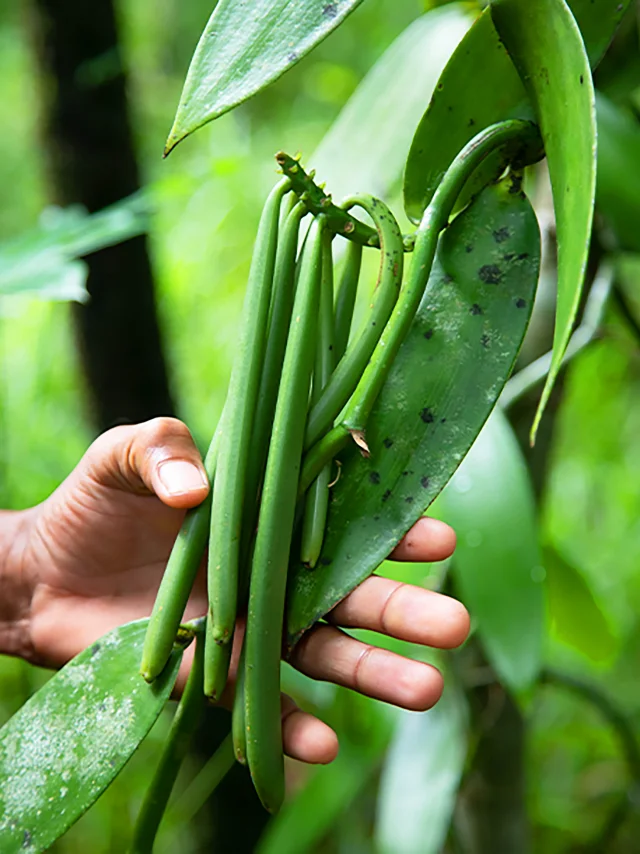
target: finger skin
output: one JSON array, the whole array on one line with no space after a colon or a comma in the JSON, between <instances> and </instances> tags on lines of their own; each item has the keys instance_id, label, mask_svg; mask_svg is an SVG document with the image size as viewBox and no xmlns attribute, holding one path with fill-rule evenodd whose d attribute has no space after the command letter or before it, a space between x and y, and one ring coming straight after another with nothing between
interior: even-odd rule
<instances>
[{"instance_id":1,"label":"finger skin","mask_svg":"<svg viewBox=\"0 0 640 854\"><path fill-rule=\"evenodd\" d=\"M455 533L451 527L445 523L429 517L423 517L417 521L392 552L389 559L399 561L431 562L443 560L451 556L455 548L456 542Z\"/></svg>"},{"instance_id":2,"label":"finger skin","mask_svg":"<svg viewBox=\"0 0 640 854\"><path fill-rule=\"evenodd\" d=\"M294 666L311 678L330 681L368 696L414 711L423 711L432 707L441 696L443 686L442 677L438 670L430 665L408 659L385 650L358 641L333 626L318 625L308 632L293 651L291 661Z\"/></svg>"},{"instance_id":3,"label":"finger skin","mask_svg":"<svg viewBox=\"0 0 640 854\"><path fill-rule=\"evenodd\" d=\"M187 508L200 504L208 494L209 484L201 457L189 430L184 423L174 418L160 417L141 424L116 427L106 432L94 442L71 477L80 481L88 479L98 485L136 494L156 494L168 507Z\"/></svg>"},{"instance_id":4,"label":"finger skin","mask_svg":"<svg viewBox=\"0 0 640 854\"><path fill-rule=\"evenodd\" d=\"M462 644L468 636L470 625L469 615L465 607L458 601L450 597L419 587L372 575L360 585L327 616L327 620L337 626L369 629L399 639L443 649L453 649Z\"/></svg>"}]
</instances>

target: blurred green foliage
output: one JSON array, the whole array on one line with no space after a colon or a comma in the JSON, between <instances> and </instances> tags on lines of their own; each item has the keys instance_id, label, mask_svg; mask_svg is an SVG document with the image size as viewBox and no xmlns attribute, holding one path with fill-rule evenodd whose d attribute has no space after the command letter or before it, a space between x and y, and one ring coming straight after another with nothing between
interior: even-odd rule
<instances>
[{"instance_id":1,"label":"blurred green foliage","mask_svg":"<svg viewBox=\"0 0 640 854\"><path fill-rule=\"evenodd\" d=\"M274 152L281 149L311 154L365 73L409 23L435 2L367 0L327 42L269 89L188 140L165 162L160 157L193 49L211 10L211 2L121 0L119 8L137 146L145 182L144 195L152 210L151 239L160 310L180 412L204 448L221 411L258 213L275 174ZM550 586L545 662L597 683L625 711L636 730L640 724L640 692L637 675L640 646L640 457L640 349L621 313L610 308L602 337L568 368L541 509L541 534ZM0 506L21 509L44 499L72 469L93 437L67 305L18 296L0 299ZM631 782L616 736L594 708L550 683L539 689L525 711L530 728L528 802L536 829L535 852L567 854L597 835ZM396 715L375 702L350 698L344 691L314 684L284 668L287 689L338 727L346 748L340 761L350 770L336 799L336 768L306 769L290 763L291 791L309 799L316 817L313 833L291 850L357 854L375 851L377 785ZM38 77L30 43L28 14L21 4L0 5L0 122L3 128L0 184L9 190L0 195L0 244L37 228L51 201L46 175L46 155L39 136L39 99L48 82ZM62 854L93 853L124 852L154 757L169 727L165 714L114 787L52 850ZM0 721L8 718L47 675L9 658L0 660ZM181 826L170 814L157 848L159 852L198 852L196 829ZM439 587L442 567L384 565L395 578ZM607 95L624 110L638 105L637 75L625 68L625 86L613 86L607 65ZM627 255L619 263L619 278L630 303L640 307L640 262ZM610 850L614 854L636 853L640 815L631 815ZM261 850L285 850L274 842L301 817L284 811L285 831L273 824ZM183 772L186 781L197 769L189 765Z\"/></svg>"}]
</instances>

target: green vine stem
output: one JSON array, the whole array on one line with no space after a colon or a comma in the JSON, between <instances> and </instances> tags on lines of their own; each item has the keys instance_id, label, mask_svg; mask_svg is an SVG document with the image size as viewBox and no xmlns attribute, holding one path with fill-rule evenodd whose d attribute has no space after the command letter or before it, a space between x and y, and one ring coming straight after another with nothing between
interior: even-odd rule
<instances>
[{"instance_id":1,"label":"green vine stem","mask_svg":"<svg viewBox=\"0 0 640 854\"><path fill-rule=\"evenodd\" d=\"M298 157L293 157L281 151L276 154L276 160L284 175L290 179L292 190L306 206L309 212L316 216L323 214L327 220L327 227L332 233L340 235L362 246L379 247L379 237L376 230L357 219L342 207L335 204L329 194L325 193L323 187L314 182L315 171L307 173L300 164ZM404 251L410 252L414 249L415 236L411 234L403 236Z\"/></svg>"},{"instance_id":2,"label":"green vine stem","mask_svg":"<svg viewBox=\"0 0 640 854\"><path fill-rule=\"evenodd\" d=\"M447 225L459 195L470 176L487 157L496 151L508 152L513 164L519 166L538 159L540 144L538 127L531 122L520 120L510 120L495 124L476 135L456 157L446 173L424 214L418 229L407 283L401 290L397 304L352 397L346 407L340 422L310 449L304 460L299 492L305 491L328 461L327 454L335 455L351 436L366 454L368 450L364 433L366 422L395 358L412 322L421 300L430 274L440 233ZM514 191L519 192L519 183L514 175Z\"/></svg>"},{"instance_id":3,"label":"green vine stem","mask_svg":"<svg viewBox=\"0 0 640 854\"><path fill-rule=\"evenodd\" d=\"M174 717L169 735L164 747L160 760L143 802L134 830L130 854L151 854L156 836L167 806L177 775L187 750L204 705L203 691L204 649L203 626L197 637L193 662L186 686Z\"/></svg>"}]
</instances>

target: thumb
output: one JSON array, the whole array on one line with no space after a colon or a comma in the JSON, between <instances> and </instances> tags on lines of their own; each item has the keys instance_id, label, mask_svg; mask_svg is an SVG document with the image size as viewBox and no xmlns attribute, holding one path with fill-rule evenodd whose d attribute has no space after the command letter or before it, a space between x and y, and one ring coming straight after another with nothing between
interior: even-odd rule
<instances>
[{"instance_id":1,"label":"thumb","mask_svg":"<svg viewBox=\"0 0 640 854\"><path fill-rule=\"evenodd\" d=\"M160 417L140 424L116 427L101 435L88 450L76 472L81 477L87 477L100 486L140 494L156 494L163 503L175 508L189 508L200 504L209 492L209 483L200 455L189 430L184 423L174 418Z\"/></svg>"}]
</instances>

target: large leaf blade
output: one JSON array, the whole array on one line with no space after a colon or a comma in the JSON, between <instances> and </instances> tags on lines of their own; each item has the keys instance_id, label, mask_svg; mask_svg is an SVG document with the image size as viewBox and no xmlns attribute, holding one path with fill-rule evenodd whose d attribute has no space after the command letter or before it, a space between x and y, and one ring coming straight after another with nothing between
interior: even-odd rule
<instances>
[{"instance_id":1,"label":"large leaf blade","mask_svg":"<svg viewBox=\"0 0 640 854\"><path fill-rule=\"evenodd\" d=\"M368 73L340 113L310 160L319 177L328 183L334 197L338 199L356 192L367 192L381 198L388 198L400 181L415 126L435 88L443 68L473 20L466 5L462 3L453 3L448 6L432 10L421 16L402 32Z\"/></svg>"},{"instance_id":2,"label":"large leaf blade","mask_svg":"<svg viewBox=\"0 0 640 854\"><path fill-rule=\"evenodd\" d=\"M524 87L498 36L491 17L491 10L487 8L463 38L443 72L433 97L416 130L406 165L404 187L405 208L409 217L418 222L444 174L458 152L483 128L509 118L533 118L533 111ZM581 31L592 69L599 63L629 5L631 0L570 0L569 4Z\"/></svg>"},{"instance_id":3,"label":"large leaf blade","mask_svg":"<svg viewBox=\"0 0 640 854\"><path fill-rule=\"evenodd\" d=\"M363 0L334 0L330 2L292 3L287 0L220 0L205 27L191 62L173 125L165 147L165 155L188 135L243 102L281 76L335 29Z\"/></svg>"},{"instance_id":4,"label":"large leaf blade","mask_svg":"<svg viewBox=\"0 0 640 854\"><path fill-rule=\"evenodd\" d=\"M541 564L534 499L526 465L515 436L505 416L496 408L463 463L439 499L439 513L457 532L458 542L453 563L453 571L462 600L469 609L490 662L504 684L517 692L529 689L539 674L542 661L545 616Z\"/></svg>"},{"instance_id":5,"label":"large leaf blade","mask_svg":"<svg viewBox=\"0 0 640 854\"><path fill-rule=\"evenodd\" d=\"M461 699L452 688L448 688L435 708L423 713L405 712L401 717L385 760L380 785L375 829L376 849L381 854L439 854L446 840L467 755L466 710Z\"/></svg>"},{"instance_id":6,"label":"large leaf blade","mask_svg":"<svg viewBox=\"0 0 640 854\"><path fill-rule=\"evenodd\" d=\"M313 572L298 564L292 567L288 609L288 627L290 643L374 571L448 481L487 418L512 367L523 336L536 287L539 262L539 232L535 216L526 198L507 181L486 188L444 233L427 289L409 334L401 348L366 428L371 457L365 460L352 445L341 455L342 473L332 495L324 544L318 568Z\"/></svg>"},{"instance_id":7,"label":"large leaf blade","mask_svg":"<svg viewBox=\"0 0 640 854\"><path fill-rule=\"evenodd\" d=\"M596 183L596 130L595 97L588 58L578 25L564 0L492 0L490 7L494 25L519 73L534 107L543 138L553 193L558 251L558 287L552 359L531 432L533 440L562 362L570 337L580 301L589 251Z\"/></svg>"},{"instance_id":8,"label":"large leaf blade","mask_svg":"<svg viewBox=\"0 0 640 854\"><path fill-rule=\"evenodd\" d=\"M139 674L139 664L148 620L141 620L111 631L74 659L48 681L0 730L0 848L3 852L47 850L94 802L120 771L149 731L168 699L177 675L182 654L174 652L165 670L154 683L148 685Z\"/></svg>"}]
</instances>

